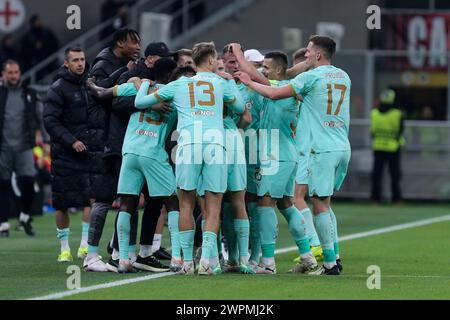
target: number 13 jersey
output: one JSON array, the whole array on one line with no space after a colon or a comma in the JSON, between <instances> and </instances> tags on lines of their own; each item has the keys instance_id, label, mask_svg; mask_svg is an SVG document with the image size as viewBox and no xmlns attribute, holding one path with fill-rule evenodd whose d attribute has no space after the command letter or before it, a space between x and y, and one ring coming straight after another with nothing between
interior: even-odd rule
<instances>
[{"instance_id":1,"label":"number 13 jersey","mask_svg":"<svg viewBox=\"0 0 450 320\"><path fill-rule=\"evenodd\" d=\"M163 101L171 101L178 113L178 121L177 130L180 134L178 141L179 146L196 143L219 144L225 147L224 141L223 106L225 102L234 112L241 114L244 110L244 105L237 89L232 89L231 86L237 86L233 81L228 81L210 72L198 72L196 76L192 77L182 77L160 89L155 93L155 97Z\"/></svg>"}]
</instances>

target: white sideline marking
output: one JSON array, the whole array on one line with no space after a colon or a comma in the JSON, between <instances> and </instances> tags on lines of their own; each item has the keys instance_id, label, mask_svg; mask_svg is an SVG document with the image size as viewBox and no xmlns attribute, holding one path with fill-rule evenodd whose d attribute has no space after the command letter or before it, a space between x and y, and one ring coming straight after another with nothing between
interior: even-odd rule
<instances>
[{"instance_id":1,"label":"white sideline marking","mask_svg":"<svg viewBox=\"0 0 450 320\"><path fill-rule=\"evenodd\" d=\"M416 227L423 226L439 222L450 221L450 215L446 215L438 217L426 219L413 222L396 225L368 231L347 235L339 238L339 242L345 241L377 235L396 231L403 230ZM297 250L297 246L294 246L285 248L277 250L276 249L276 253L285 253Z\"/></svg>"},{"instance_id":2,"label":"white sideline marking","mask_svg":"<svg viewBox=\"0 0 450 320\"><path fill-rule=\"evenodd\" d=\"M382 274L381 277L384 278L403 278L422 279L446 279L450 280L450 276L432 275L390 275ZM345 275L340 275L340 277L345 278L363 278L367 279L368 278L368 274L364 275L347 275L343 274Z\"/></svg>"},{"instance_id":3,"label":"white sideline marking","mask_svg":"<svg viewBox=\"0 0 450 320\"><path fill-rule=\"evenodd\" d=\"M176 274L172 272L163 273L155 274L129 279L114 281L102 284L90 286L78 289L65 291L61 292L38 297L27 299L28 300L47 300L58 299L73 295L92 291L100 289L110 288L118 286L160 278ZM433 218L407 223L392 226L359 233L352 234L338 238L340 242L361 238L407 229L445 221L450 221L450 215L447 215L439 217ZM296 245L291 247L276 250L276 253L284 253L297 250ZM411 276L414 277L428 277L426 276ZM397 277L396 275L391 277Z\"/></svg>"},{"instance_id":4,"label":"white sideline marking","mask_svg":"<svg viewBox=\"0 0 450 320\"><path fill-rule=\"evenodd\" d=\"M98 285L95 285L73 290L65 291L57 293L39 297L32 298L26 300L47 300L58 299L76 294L88 292L96 290L101 289L109 288L119 286L133 283L159 278L176 274L172 272L164 272L166 273L161 273L149 275L141 277L136 277L136 278L114 281Z\"/></svg>"}]
</instances>

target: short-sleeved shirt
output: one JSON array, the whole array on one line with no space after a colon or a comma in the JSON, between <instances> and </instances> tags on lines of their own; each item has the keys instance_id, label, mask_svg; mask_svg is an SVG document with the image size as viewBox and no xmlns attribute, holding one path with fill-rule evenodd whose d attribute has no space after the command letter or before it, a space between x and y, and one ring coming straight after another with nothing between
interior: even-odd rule
<instances>
[{"instance_id":1,"label":"short-sleeved shirt","mask_svg":"<svg viewBox=\"0 0 450 320\"><path fill-rule=\"evenodd\" d=\"M242 113L244 109L241 97L236 95L236 91L230 88L232 83L211 72L198 72L196 76L192 77L181 77L177 80L170 83L163 88L159 89L157 93L147 96L135 98L140 101L143 105L151 105L155 104L157 100L164 101L171 101L173 105L178 111L178 121L177 130L179 133L178 146L195 143L219 144L225 147L224 137L225 137L223 118L223 106L225 102L232 110L238 113Z\"/></svg>"},{"instance_id":2,"label":"short-sleeved shirt","mask_svg":"<svg viewBox=\"0 0 450 320\"><path fill-rule=\"evenodd\" d=\"M263 147L266 160L289 161L298 162L298 155L297 146L295 138L299 112L299 101L293 97L288 98L277 100L266 99L262 108L260 122L259 126L260 130L264 130L267 135L267 142L260 144L260 148ZM289 80L281 80L272 86L284 86L288 84ZM262 136L260 132L259 136L260 140ZM278 135L278 141L274 140Z\"/></svg>"},{"instance_id":3,"label":"short-sleeved shirt","mask_svg":"<svg viewBox=\"0 0 450 320\"><path fill-rule=\"evenodd\" d=\"M259 127L259 123L260 113L264 99L264 97L249 87L242 83L238 83L237 87L241 95L244 102L245 106L250 112L252 117L252 121L246 129L253 129L257 130ZM238 119L234 117L236 123Z\"/></svg>"},{"instance_id":4,"label":"short-sleeved shirt","mask_svg":"<svg viewBox=\"0 0 450 320\"><path fill-rule=\"evenodd\" d=\"M264 97L249 87L242 83L239 83L237 86L240 93L244 102L245 107L248 109L251 115L252 119L251 123L245 128L244 133L244 138L246 161L247 164L256 165L258 162L258 144L257 135L259 128L259 122L261 109L264 101ZM233 118L236 123L239 120L234 116Z\"/></svg>"},{"instance_id":5,"label":"short-sleeved shirt","mask_svg":"<svg viewBox=\"0 0 450 320\"><path fill-rule=\"evenodd\" d=\"M350 144L348 139L349 125L350 120L349 107L351 83L350 79L346 72L336 67L329 65L323 65L301 74L289 82L296 94L301 94L303 98L302 108L304 108L306 120L309 123L311 132L311 152L317 152L342 151L350 150ZM299 126L303 125L299 122Z\"/></svg>"},{"instance_id":6,"label":"short-sleeved shirt","mask_svg":"<svg viewBox=\"0 0 450 320\"><path fill-rule=\"evenodd\" d=\"M130 117L125 136L122 150L122 154L130 153L163 161L168 161L168 156L165 150L165 143L168 136L172 130L177 119L177 113L175 109L171 113L163 115L160 113L149 108L141 111L133 113ZM147 92L150 83L146 82L141 85L146 87ZM133 92L122 92L118 89L118 93L130 95ZM162 84L155 84L157 89L164 87Z\"/></svg>"},{"instance_id":7,"label":"short-sleeved shirt","mask_svg":"<svg viewBox=\"0 0 450 320\"><path fill-rule=\"evenodd\" d=\"M302 156L306 156L310 154L311 148L311 135L310 126L306 116L307 112L304 107L302 103L300 103L300 111L296 128L295 138L299 155Z\"/></svg>"},{"instance_id":8,"label":"short-sleeved shirt","mask_svg":"<svg viewBox=\"0 0 450 320\"><path fill-rule=\"evenodd\" d=\"M237 122L239 121L241 115L236 113L232 111L232 109L228 107L228 104L224 104L223 119L224 126L226 133L226 147L227 151L244 151L244 146L241 135L237 126ZM240 95L239 90L234 80L228 80L230 87L235 93L236 95ZM245 102L243 101L244 105L243 108L245 108Z\"/></svg>"}]
</instances>

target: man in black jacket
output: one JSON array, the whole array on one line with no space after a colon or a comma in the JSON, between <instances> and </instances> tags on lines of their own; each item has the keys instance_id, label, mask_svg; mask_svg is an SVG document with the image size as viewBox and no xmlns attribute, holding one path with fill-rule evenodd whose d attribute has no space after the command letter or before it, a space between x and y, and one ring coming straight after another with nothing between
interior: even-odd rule
<instances>
[{"instance_id":1,"label":"man in black jacket","mask_svg":"<svg viewBox=\"0 0 450 320\"><path fill-rule=\"evenodd\" d=\"M99 260L98 251L98 247L105 221L106 215L117 195L117 187L118 175L120 171L121 159L121 153L110 147L114 144L115 131L120 129L116 128L117 119L121 117L111 107L112 103L111 99L107 100L95 100L90 104L93 109L103 110L107 115L104 122L106 129L103 139L102 166L95 170L91 170L91 196L95 201L92 206L88 243L89 245L88 254L84 263L85 270L92 271L104 271L103 268L96 269L97 261ZM114 33L113 40L113 46L103 49L96 57L92 68L90 72L90 76L95 77L95 81L98 86L105 87L111 87L115 85L122 74L127 71L134 69L136 66L135 60L139 57L140 47L140 39L138 34L135 30L129 29L120 29Z\"/></svg>"},{"instance_id":2,"label":"man in black jacket","mask_svg":"<svg viewBox=\"0 0 450 320\"><path fill-rule=\"evenodd\" d=\"M134 107L134 97L117 97L113 100L109 126L115 130L109 130L106 144L104 157L110 168L109 173L105 178L109 180L109 186L114 188L113 193L108 193L109 203L104 195L100 202L98 196L93 208L91 218L91 225L89 239L90 248L97 248L102 232L107 212L110 207L110 203L115 199L122 156L122 147L124 138L130 115L137 110ZM152 254L151 248L153 241L153 237L162 205L162 198L149 198L148 193L145 187L143 191L146 202L142 223L145 227L141 229L141 237L140 241L141 247L141 257L146 261L140 261L142 265L146 265L146 270L156 272L164 272L169 270L169 268L160 263ZM145 59L141 59L138 63L135 68L122 74L117 82L119 84L124 83L130 78L134 77L155 79L153 68L154 63L160 58L172 55L165 43L150 43L145 50ZM118 245L116 233L114 236L112 247L114 248L112 256L109 260L107 265L110 271L117 271L118 263ZM132 227L132 234L130 238L130 246L134 247L136 242L136 237L137 221L134 216L131 223ZM88 266L90 259L96 257L89 254L85 265ZM133 247L130 251L132 257L135 253Z\"/></svg>"},{"instance_id":3,"label":"man in black jacket","mask_svg":"<svg viewBox=\"0 0 450 320\"><path fill-rule=\"evenodd\" d=\"M45 127L50 136L51 144L52 170L51 174L52 192L52 201L56 211L55 216L57 228L57 235L61 243L61 252L58 258L58 262L68 262L73 260L69 247L70 221L67 209L71 207L88 207L90 203L90 172L102 166L100 155L103 146L104 126L101 119L105 117L99 110L90 107L90 99L85 83L87 76L87 71L84 51L80 48L68 48L65 53L65 60L48 92L44 107L44 121ZM82 219L82 234L78 257L83 258L87 253L87 239L89 227L89 211L84 211Z\"/></svg>"},{"instance_id":4,"label":"man in black jacket","mask_svg":"<svg viewBox=\"0 0 450 320\"><path fill-rule=\"evenodd\" d=\"M36 93L22 86L20 81L21 73L19 63L13 60L6 60L2 67L2 75L5 82L3 86L0 86L0 131L1 135L0 142L0 203L2 203L2 208L0 208L0 235L9 236L9 226L7 219L9 215L10 206L11 176L15 171L21 193L21 211L19 220L27 235L32 236L35 234L31 225L32 220L29 215L29 212L34 195L34 182L36 171L35 171L32 148L43 141L39 119L36 106Z\"/></svg>"}]
</instances>

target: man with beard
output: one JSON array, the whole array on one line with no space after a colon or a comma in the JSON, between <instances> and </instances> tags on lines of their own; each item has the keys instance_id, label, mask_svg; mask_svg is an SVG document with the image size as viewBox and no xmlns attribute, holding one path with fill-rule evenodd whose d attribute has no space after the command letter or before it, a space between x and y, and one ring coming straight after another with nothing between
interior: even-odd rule
<instances>
[{"instance_id":1,"label":"man with beard","mask_svg":"<svg viewBox=\"0 0 450 320\"><path fill-rule=\"evenodd\" d=\"M61 243L61 252L58 258L57 262L69 262L73 260L69 247L70 223L68 208L75 207L85 207L89 206L90 191L89 170L92 164L92 154L89 150L97 145L101 144L103 132L101 128L96 128L90 120L90 114L89 109L90 101L85 83L87 76L85 54L81 48L68 48L65 53L64 66L60 69L54 82L48 92L44 107L44 124L50 136L51 142L52 172L51 178L52 188L52 203L56 210L55 216L57 229L57 235ZM82 237L77 256L82 259L87 248L87 233L89 226L89 211L84 211L82 219Z\"/></svg>"},{"instance_id":2,"label":"man with beard","mask_svg":"<svg viewBox=\"0 0 450 320\"><path fill-rule=\"evenodd\" d=\"M39 124L36 103L36 93L22 85L20 80L21 74L19 63L14 60L6 60L2 67L2 74L4 81L4 85L0 86L0 131L1 135L0 142L0 201L2 204L0 211L0 235L8 236L10 227L8 223L9 199L11 188L11 176L14 171L16 174L18 183L21 194L21 212L19 218L20 223L27 235L34 236L34 231L31 225L32 220L29 213L34 194L34 177L36 173L34 166L33 154L32 149L35 145L42 143L42 135Z\"/></svg>"}]
</instances>

